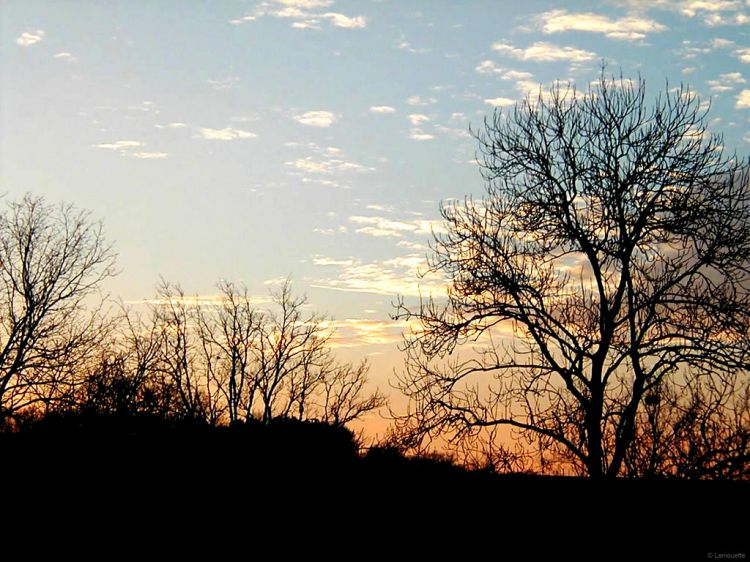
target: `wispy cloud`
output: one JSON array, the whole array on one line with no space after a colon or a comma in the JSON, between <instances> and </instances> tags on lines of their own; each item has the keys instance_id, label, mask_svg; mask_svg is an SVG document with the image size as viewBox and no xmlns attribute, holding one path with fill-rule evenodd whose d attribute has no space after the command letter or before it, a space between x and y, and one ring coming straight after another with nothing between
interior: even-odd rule
<instances>
[{"instance_id":1,"label":"wispy cloud","mask_svg":"<svg viewBox=\"0 0 750 562\"><path fill-rule=\"evenodd\" d=\"M736 101L735 107L738 109L745 109L750 108L750 89L745 89L738 94Z\"/></svg>"},{"instance_id":2,"label":"wispy cloud","mask_svg":"<svg viewBox=\"0 0 750 562\"><path fill-rule=\"evenodd\" d=\"M337 120L337 116L333 113L328 111L309 111L300 115L294 116L294 120L303 125L322 128L327 128L334 124Z\"/></svg>"},{"instance_id":3,"label":"wispy cloud","mask_svg":"<svg viewBox=\"0 0 750 562\"><path fill-rule=\"evenodd\" d=\"M404 35L402 34L400 38L395 45L397 49L405 51L414 54L426 54L430 52L430 49L424 48L417 48L413 47L411 43L406 40Z\"/></svg>"},{"instance_id":4,"label":"wispy cloud","mask_svg":"<svg viewBox=\"0 0 750 562\"><path fill-rule=\"evenodd\" d=\"M186 128L189 126L185 123L179 122L170 122L172 123L162 124L155 124L154 126L159 129L179 129Z\"/></svg>"},{"instance_id":5,"label":"wispy cloud","mask_svg":"<svg viewBox=\"0 0 750 562\"><path fill-rule=\"evenodd\" d=\"M408 323L403 321L349 318L340 320L329 321L329 327L335 330L330 340L331 348L348 348L372 345L391 345L402 340L402 333L408 329Z\"/></svg>"},{"instance_id":6,"label":"wispy cloud","mask_svg":"<svg viewBox=\"0 0 750 562\"><path fill-rule=\"evenodd\" d=\"M373 171L373 168L367 167L355 162L345 160L338 158L325 158L310 156L285 162L285 166L292 169L300 172L316 174L324 174L326 175L353 172L360 173Z\"/></svg>"},{"instance_id":7,"label":"wispy cloud","mask_svg":"<svg viewBox=\"0 0 750 562\"><path fill-rule=\"evenodd\" d=\"M44 30L38 29L34 31L28 31L24 32L16 39L16 43L21 46L25 47L33 45L38 43L42 41L47 33Z\"/></svg>"},{"instance_id":8,"label":"wispy cloud","mask_svg":"<svg viewBox=\"0 0 750 562\"><path fill-rule=\"evenodd\" d=\"M427 274L427 265L424 255L415 253L384 260L364 261L353 258L339 261L346 262L341 265L326 265L327 269L332 269L336 273L314 281L311 286L334 290L392 296L398 295L415 296L432 294L438 296L444 295L447 286L445 280L434 274Z\"/></svg>"},{"instance_id":9,"label":"wispy cloud","mask_svg":"<svg viewBox=\"0 0 750 562\"><path fill-rule=\"evenodd\" d=\"M524 71L520 71L509 69L505 69L496 65L495 61L489 60L483 60L475 67L475 71L481 74L494 74L505 80L527 80L533 77L532 73Z\"/></svg>"},{"instance_id":10,"label":"wispy cloud","mask_svg":"<svg viewBox=\"0 0 750 562\"><path fill-rule=\"evenodd\" d=\"M737 85L746 83L746 81L739 72L733 72L729 73L721 74L719 78L715 80L708 80L707 84L710 88L711 92L718 93L732 91Z\"/></svg>"},{"instance_id":11,"label":"wispy cloud","mask_svg":"<svg viewBox=\"0 0 750 562\"><path fill-rule=\"evenodd\" d=\"M413 125L418 125L421 123L428 122L432 119L427 115L414 113L415 114L409 114L408 117L409 122Z\"/></svg>"},{"instance_id":12,"label":"wispy cloud","mask_svg":"<svg viewBox=\"0 0 750 562\"><path fill-rule=\"evenodd\" d=\"M633 16L629 16L616 19L612 19L607 16L590 12L574 13L561 9L542 13L535 17L535 27L546 34L575 31L595 33L600 33L611 39L634 41L643 39L650 33L656 33L668 30L666 26L651 19Z\"/></svg>"},{"instance_id":13,"label":"wispy cloud","mask_svg":"<svg viewBox=\"0 0 750 562\"><path fill-rule=\"evenodd\" d=\"M141 159L163 159L168 157L169 155L168 153L160 152L136 152L129 154L133 157Z\"/></svg>"},{"instance_id":14,"label":"wispy cloud","mask_svg":"<svg viewBox=\"0 0 750 562\"><path fill-rule=\"evenodd\" d=\"M227 141L249 139L257 137L257 134L252 132L228 127L223 129L199 128L197 132L193 137L198 139L211 140Z\"/></svg>"},{"instance_id":15,"label":"wispy cloud","mask_svg":"<svg viewBox=\"0 0 750 562\"><path fill-rule=\"evenodd\" d=\"M240 81L239 77L235 76L231 76L226 78L217 80L211 79L206 80L206 83L210 85L214 89L218 91L229 90L235 88Z\"/></svg>"},{"instance_id":16,"label":"wispy cloud","mask_svg":"<svg viewBox=\"0 0 750 562\"><path fill-rule=\"evenodd\" d=\"M409 138L413 140L421 142L425 141L429 141L434 139L434 135L425 132L420 129L414 129L410 130Z\"/></svg>"},{"instance_id":17,"label":"wispy cloud","mask_svg":"<svg viewBox=\"0 0 750 562\"><path fill-rule=\"evenodd\" d=\"M336 259L324 256L316 255L312 260L314 265L323 266L349 266L354 265L355 261L352 259Z\"/></svg>"},{"instance_id":18,"label":"wispy cloud","mask_svg":"<svg viewBox=\"0 0 750 562\"><path fill-rule=\"evenodd\" d=\"M737 0L621 0L620 3L640 11L658 9L664 9L677 12L689 18L701 18L708 27L745 25L750 22L748 11L750 5L747 1Z\"/></svg>"},{"instance_id":19,"label":"wispy cloud","mask_svg":"<svg viewBox=\"0 0 750 562\"><path fill-rule=\"evenodd\" d=\"M750 48L741 48L743 49L738 49L733 52L733 55L737 58L743 63L750 64Z\"/></svg>"},{"instance_id":20,"label":"wispy cloud","mask_svg":"<svg viewBox=\"0 0 750 562\"><path fill-rule=\"evenodd\" d=\"M109 143L104 143L96 145L97 148L109 150L120 151L126 150L131 148L135 148L143 146L143 143L138 141L126 140L120 140Z\"/></svg>"},{"instance_id":21,"label":"wispy cloud","mask_svg":"<svg viewBox=\"0 0 750 562\"><path fill-rule=\"evenodd\" d=\"M393 113L397 110L394 108L390 106L384 105L382 106L372 106L368 109L371 113L386 114Z\"/></svg>"},{"instance_id":22,"label":"wispy cloud","mask_svg":"<svg viewBox=\"0 0 750 562\"><path fill-rule=\"evenodd\" d=\"M511 98L501 97L492 98L484 99L484 103L491 106L496 107L506 107L514 105L517 101Z\"/></svg>"},{"instance_id":23,"label":"wispy cloud","mask_svg":"<svg viewBox=\"0 0 750 562\"><path fill-rule=\"evenodd\" d=\"M115 151L123 155L140 159L162 159L166 158L170 155L164 152L134 151L145 146L142 142L130 140L121 140L117 141L95 145L96 148Z\"/></svg>"},{"instance_id":24,"label":"wispy cloud","mask_svg":"<svg viewBox=\"0 0 750 562\"><path fill-rule=\"evenodd\" d=\"M77 62L77 61L76 57L71 54L73 53L67 52L57 52L53 57L54 59L61 60L66 62L73 63Z\"/></svg>"},{"instance_id":25,"label":"wispy cloud","mask_svg":"<svg viewBox=\"0 0 750 562\"><path fill-rule=\"evenodd\" d=\"M379 216L364 216L356 215L349 217L349 221L357 226L354 232L376 237L395 237L399 238L405 235L428 236L433 232L438 232L442 231L442 222L438 220L417 219L415 220L396 220Z\"/></svg>"},{"instance_id":26,"label":"wispy cloud","mask_svg":"<svg viewBox=\"0 0 750 562\"><path fill-rule=\"evenodd\" d=\"M334 4L334 0L273 0L278 4L279 4L300 9L309 9L325 8Z\"/></svg>"},{"instance_id":27,"label":"wispy cloud","mask_svg":"<svg viewBox=\"0 0 750 562\"><path fill-rule=\"evenodd\" d=\"M501 42L497 42L492 45L492 49L504 55L525 61L543 62L560 61L583 62L594 60L597 55L593 52L575 47L567 46L560 46L546 42L536 42L526 48L519 48L507 43Z\"/></svg>"},{"instance_id":28,"label":"wispy cloud","mask_svg":"<svg viewBox=\"0 0 750 562\"><path fill-rule=\"evenodd\" d=\"M471 136L468 130L464 128L448 127L437 123L434 127L437 132L454 137L459 138L468 138Z\"/></svg>"},{"instance_id":29,"label":"wispy cloud","mask_svg":"<svg viewBox=\"0 0 750 562\"><path fill-rule=\"evenodd\" d=\"M413 106L426 106L431 105L437 103L437 99L433 97L423 97L416 95L409 97L406 101L407 104Z\"/></svg>"},{"instance_id":30,"label":"wispy cloud","mask_svg":"<svg viewBox=\"0 0 750 562\"><path fill-rule=\"evenodd\" d=\"M229 20L231 25L240 25L258 20L263 17L268 16L276 18L292 20L291 27L298 29L304 29L321 30L323 21L332 26L345 29L359 29L367 27L367 19L363 16L351 16L337 12L325 11L319 11L332 5L334 1L326 0L275 0L271 2L263 2L258 5L253 13Z\"/></svg>"},{"instance_id":31,"label":"wispy cloud","mask_svg":"<svg viewBox=\"0 0 750 562\"><path fill-rule=\"evenodd\" d=\"M349 17L343 14L330 12L322 14L322 17L328 20L333 26L348 29L352 29L365 28L367 24L366 18L362 16Z\"/></svg>"}]
</instances>

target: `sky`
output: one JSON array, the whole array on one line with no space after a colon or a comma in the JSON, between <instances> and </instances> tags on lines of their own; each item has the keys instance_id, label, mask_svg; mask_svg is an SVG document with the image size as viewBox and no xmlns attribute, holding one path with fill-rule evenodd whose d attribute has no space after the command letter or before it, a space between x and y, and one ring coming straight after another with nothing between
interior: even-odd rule
<instances>
[{"instance_id":1,"label":"sky","mask_svg":"<svg viewBox=\"0 0 750 562\"><path fill-rule=\"evenodd\" d=\"M181 283L189 294L214 295L219 278L244 283L260 301L279 280L291 275L296 293L307 293L312 307L335 318L340 352L349 358L370 357L374 381L384 387L401 358L397 346L404 324L390 319L397 294L410 299L440 288L440 279L420 278L433 228L439 230L439 203L484 192L469 128L481 129L483 118L560 79L585 89L605 63L609 71L646 79L648 98L683 81L710 104L711 129L724 134L727 149L750 153L750 0L618 0L599 2L272 0L268 1L0 0L0 193L13 200L28 192L79 206L101 220L118 254L119 275L104 288L129 303L150 298L160 277Z\"/></svg>"}]
</instances>

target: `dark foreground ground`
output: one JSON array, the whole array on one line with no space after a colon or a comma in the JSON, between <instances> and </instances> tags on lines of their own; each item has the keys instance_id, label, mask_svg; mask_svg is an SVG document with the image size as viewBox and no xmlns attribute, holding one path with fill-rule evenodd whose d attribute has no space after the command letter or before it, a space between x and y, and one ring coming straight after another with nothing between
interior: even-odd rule
<instances>
[{"instance_id":1,"label":"dark foreground ground","mask_svg":"<svg viewBox=\"0 0 750 562\"><path fill-rule=\"evenodd\" d=\"M37 424L19 433L0 435L0 464L3 549L19 546L28 554L50 549L57 556L69 552L99 559L275 559L398 560L406 559L573 560L746 560L750 554L750 482L618 480L599 484L583 479L469 472L434 460L404 458L391 450L374 450L361 456L348 432L323 425L285 421L214 429L190 424L173 425L150 419L69 416Z\"/></svg>"}]
</instances>

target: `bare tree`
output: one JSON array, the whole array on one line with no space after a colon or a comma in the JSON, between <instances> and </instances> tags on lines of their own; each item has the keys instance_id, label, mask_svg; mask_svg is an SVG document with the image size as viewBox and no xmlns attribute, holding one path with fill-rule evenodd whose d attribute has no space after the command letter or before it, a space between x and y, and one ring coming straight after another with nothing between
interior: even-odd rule
<instances>
[{"instance_id":1,"label":"bare tree","mask_svg":"<svg viewBox=\"0 0 750 562\"><path fill-rule=\"evenodd\" d=\"M294 297L289 280L272 295L273 305L269 310L257 310L246 287L223 281L218 284L221 293L208 299L188 296L179 284L162 281L151 304L151 320L145 321L131 310L124 310L121 332L105 353L106 358L95 365L90 387L111 402L135 405L136 392L148 391L163 406L169 404L169 416L201 419L213 425L248 420L256 416L266 423L278 416L319 420L342 426L383 405L386 399L377 391L367 395L367 364L354 366L337 362L330 348L331 326L324 316L308 311L306 297ZM112 397L100 386L111 383Z\"/></svg>"},{"instance_id":2,"label":"bare tree","mask_svg":"<svg viewBox=\"0 0 750 562\"><path fill-rule=\"evenodd\" d=\"M625 458L626 474L639 477L670 476L698 479L710 478L735 479L750 477L750 382L736 377L718 376L714 377L698 377L670 386L663 385L652 389L645 399L644 409L639 414L636 436Z\"/></svg>"},{"instance_id":3,"label":"bare tree","mask_svg":"<svg viewBox=\"0 0 750 562\"><path fill-rule=\"evenodd\" d=\"M387 399L377 390L370 394L366 394L367 375L369 370L369 365L365 360L356 365L349 364L335 365L325 371L322 380L322 408L321 419L332 425L342 426L359 418L366 413L380 409L386 405Z\"/></svg>"},{"instance_id":4,"label":"bare tree","mask_svg":"<svg viewBox=\"0 0 750 562\"><path fill-rule=\"evenodd\" d=\"M259 338L255 351L258 368L258 386L262 403L262 420L267 423L276 415L290 415L295 405L300 419L304 419L307 402L312 390L318 383L320 370L328 360L327 347L331 334L325 325L324 317L312 312L308 314L303 313L308 299L293 296L291 285L288 279L272 297L279 310L275 313L268 310L261 321Z\"/></svg>"},{"instance_id":5,"label":"bare tree","mask_svg":"<svg viewBox=\"0 0 750 562\"><path fill-rule=\"evenodd\" d=\"M71 395L77 370L105 333L105 324L98 314L98 308L85 312L85 301L92 298L102 280L114 274L115 257L104 237L101 224L92 221L89 214L66 204L55 206L46 203L44 199L27 195L21 201L8 203L6 211L0 218L0 414L4 415L38 402L47 404Z\"/></svg>"},{"instance_id":6,"label":"bare tree","mask_svg":"<svg viewBox=\"0 0 750 562\"><path fill-rule=\"evenodd\" d=\"M222 414L218 388L205 374L201 360L200 350L201 342L196 330L197 324L195 308L181 286L162 280L157 290L157 299L152 309L154 325L158 325L162 347L161 358L163 366L179 399L179 415L190 418L206 420L213 425L219 422Z\"/></svg>"},{"instance_id":7,"label":"bare tree","mask_svg":"<svg viewBox=\"0 0 750 562\"><path fill-rule=\"evenodd\" d=\"M211 307L199 306L196 309L197 328L207 376L210 380L215 382L223 397L230 423L244 419L250 419L258 388L258 379L253 361L254 357L253 353L259 337L260 317L253 307L246 287L238 287L229 282L221 281L219 285L221 302Z\"/></svg>"},{"instance_id":8,"label":"bare tree","mask_svg":"<svg viewBox=\"0 0 750 562\"><path fill-rule=\"evenodd\" d=\"M746 165L724 152L722 139L707 130L706 108L687 87L668 89L648 105L643 82L605 76L605 71L585 93L559 84L507 112L497 110L476 135L487 197L442 207L446 233L435 236L430 266L450 279L447 301L424 299L416 309L400 304L399 316L419 321L421 328L406 337L407 365L399 386L411 399L412 416L404 425L416 438L440 434L455 438L504 425L545 452L544 461L560 461L595 478L620 475L649 398L655 390L700 377L723 384L745 374L750 323L750 191ZM463 356L457 348L471 342L475 352Z\"/></svg>"}]
</instances>

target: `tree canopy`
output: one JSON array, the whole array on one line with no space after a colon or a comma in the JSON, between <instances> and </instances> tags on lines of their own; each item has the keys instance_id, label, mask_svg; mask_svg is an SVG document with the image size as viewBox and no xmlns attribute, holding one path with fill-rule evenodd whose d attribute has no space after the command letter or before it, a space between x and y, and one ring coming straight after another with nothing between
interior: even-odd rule
<instances>
[{"instance_id":1,"label":"tree canopy","mask_svg":"<svg viewBox=\"0 0 750 562\"><path fill-rule=\"evenodd\" d=\"M667 88L649 103L644 81L602 74L584 93L561 83L504 111L498 108L475 133L486 196L441 207L446 232L434 235L429 267L450 278L447 299L424 299L416 309L400 304L399 316L417 321L420 327L404 338L408 364L398 384L411 399L411 414L401 427L413 440L440 434L456 439L503 425L540 446L546 460L561 460L594 477L620 475L646 406L662 403L667 388L679 395L697 381L721 379L735 384L748 366L748 329L750 325L750 190L746 163L724 149L722 137L708 130L707 107L688 87ZM458 349L469 342L474 352L461 354Z\"/></svg>"}]
</instances>

